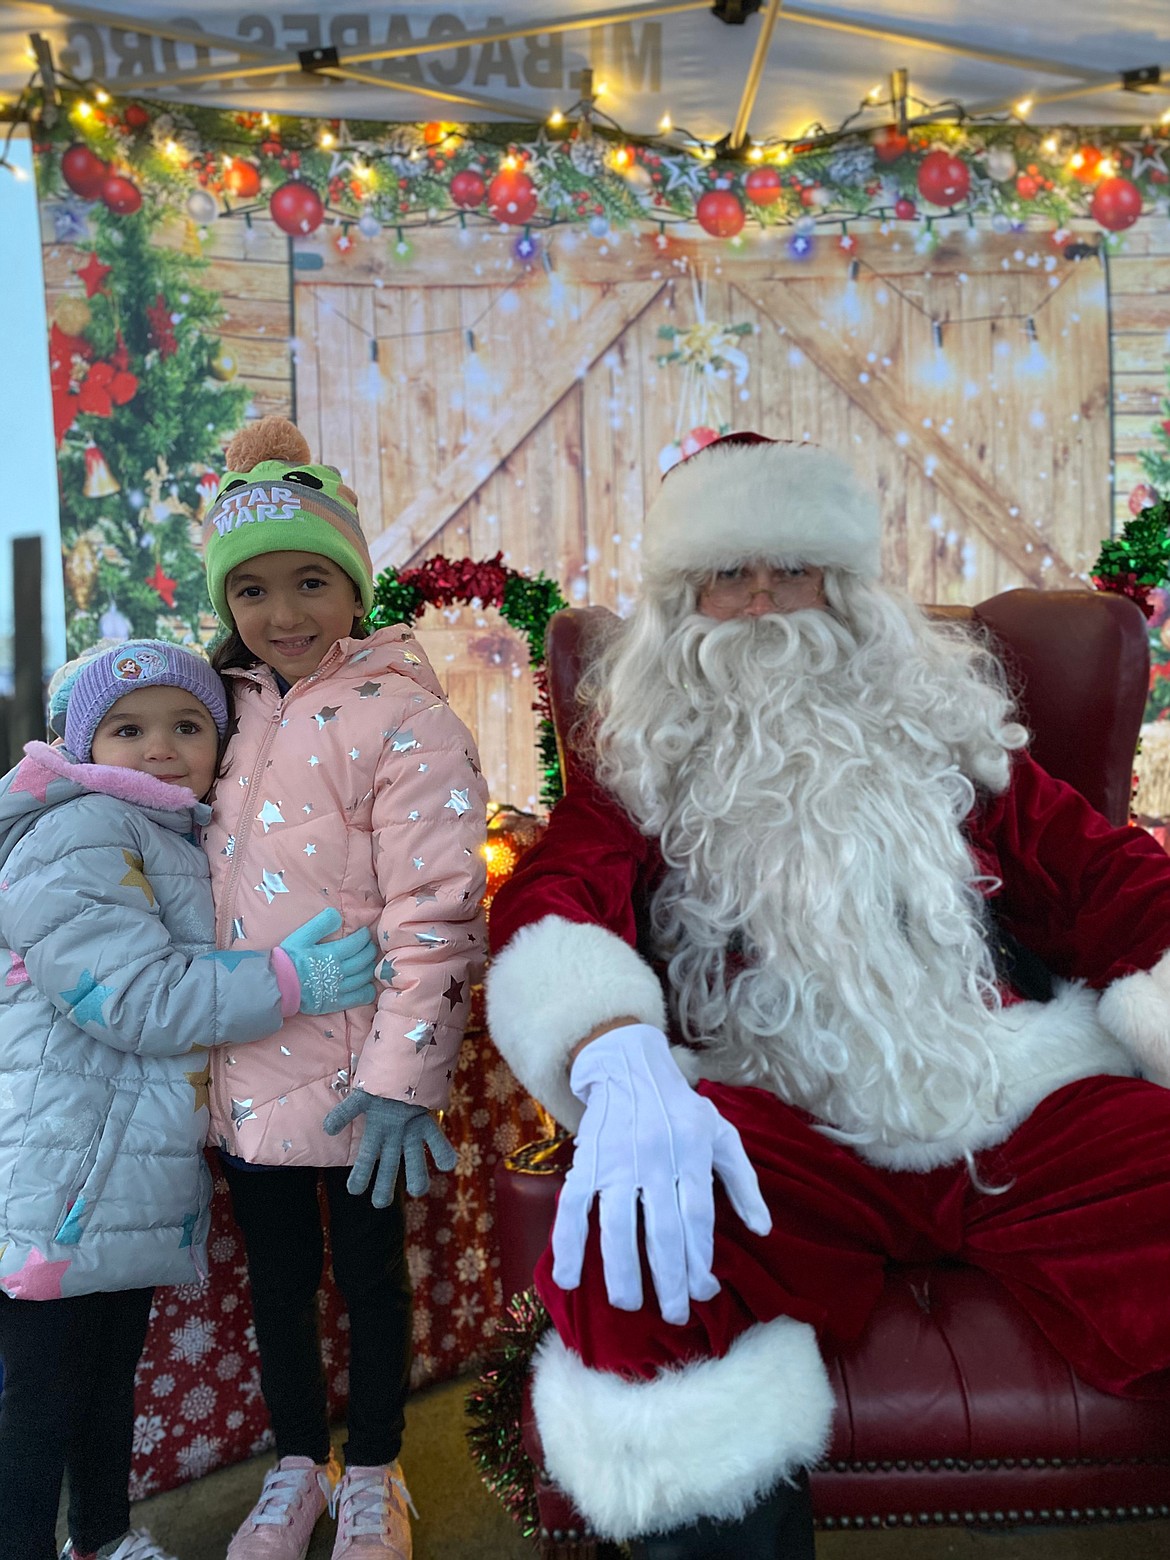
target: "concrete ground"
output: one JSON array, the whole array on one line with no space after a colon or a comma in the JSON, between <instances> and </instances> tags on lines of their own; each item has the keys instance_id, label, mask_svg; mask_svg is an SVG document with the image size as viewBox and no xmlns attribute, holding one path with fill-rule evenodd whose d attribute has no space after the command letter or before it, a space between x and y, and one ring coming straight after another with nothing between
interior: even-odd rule
<instances>
[{"instance_id":1,"label":"concrete ground","mask_svg":"<svg viewBox=\"0 0 1170 1560\"><path fill-rule=\"evenodd\" d=\"M420 1518L415 1527L414 1560L531 1560L534 1552L481 1482L464 1440L463 1398L468 1383L455 1381L417 1394L409 1406L403 1465ZM930 1530L818 1535L817 1560L1170 1560L1170 1521L1087 1527L983 1532ZM231 1534L250 1508L272 1459L263 1458L213 1473L189 1485L139 1503L134 1512L135 1525L149 1527L156 1540L180 1560L222 1560ZM323 1517L306 1560L330 1560L334 1529L330 1519Z\"/></svg>"}]
</instances>

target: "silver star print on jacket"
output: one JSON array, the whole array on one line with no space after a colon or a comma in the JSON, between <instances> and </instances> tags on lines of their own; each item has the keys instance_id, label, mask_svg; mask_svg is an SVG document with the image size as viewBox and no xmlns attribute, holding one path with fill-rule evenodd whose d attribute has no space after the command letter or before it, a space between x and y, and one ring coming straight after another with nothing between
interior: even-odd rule
<instances>
[{"instance_id":1,"label":"silver star print on jacket","mask_svg":"<svg viewBox=\"0 0 1170 1560\"><path fill-rule=\"evenodd\" d=\"M267 834L272 824L286 822L280 810L280 804L266 799L260 811L256 816L263 826L264 833Z\"/></svg>"},{"instance_id":2,"label":"silver star print on jacket","mask_svg":"<svg viewBox=\"0 0 1170 1560\"><path fill-rule=\"evenodd\" d=\"M469 788L462 789L451 789L449 800L444 803L444 808L452 810L457 816L464 814L470 809Z\"/></svg>"},{"instance_id":3,"label":"silver star print on jacket","mask_svg":"<svg viewBox=\"0 0 1170 1560\"><path fill-rule=\"evenodd\" d=\"M418 1020L405 1034L404 1038L414 1043L416 1053L419 1053L427 1047L434 1044L434 1023Z\"/></svg>"},{"instance_id":4,"label":"silver star print on jacket","mask_svg":"<svg viewBox=\"0 0 1170 1560\"><path fill-rule=\"evenodd\" d=\"M263 869L261 882L254 885L255 891L263 893L268 904L272 903L276 895L289 892L283 880L283 872L274 872Z\"/></svg>"}]
</instances>

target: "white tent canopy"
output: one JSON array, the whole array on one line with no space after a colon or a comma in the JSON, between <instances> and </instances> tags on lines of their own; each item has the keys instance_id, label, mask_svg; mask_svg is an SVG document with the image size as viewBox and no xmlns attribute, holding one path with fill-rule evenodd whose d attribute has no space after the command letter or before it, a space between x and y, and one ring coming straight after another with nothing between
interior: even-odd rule
<instances>
[{"instance_id":1,"label":"white tent canopy","mask_svg":"<svg viewBox=\"0 0 1170 1560\"><path fill-rule=\"evenodd\" d=\"M902 66L908 70L911 113L948 101L973 111L1009 111L1027 99L1032 120L1047 123L1150 123L1170 109L1170 39L1166 0L1051 0L894 0L840 0L834 5L766 0L739 26L713 15L710 0L643 0L623 7L606 0L454 0L362 6L343 0L265 8L218 0L159 8L152 0L112 0L100 5L0 0L0 90L13 99L35 68L30 35L41 34L61 71L112 91L220 106L387 120L542 119L581 98L583 68L603 90L596 106L631 134L655 134L664 119L707 141L736 130L762 139L799 136L815 121L831 130ZM1155 79L1140 91L1127 90L1122 81L1134 71ZM336 50L314 61L317 71L303 69L302 54ZM736 12L745 0L722 0L717 9Z\"/></svg>"}]
</instances>

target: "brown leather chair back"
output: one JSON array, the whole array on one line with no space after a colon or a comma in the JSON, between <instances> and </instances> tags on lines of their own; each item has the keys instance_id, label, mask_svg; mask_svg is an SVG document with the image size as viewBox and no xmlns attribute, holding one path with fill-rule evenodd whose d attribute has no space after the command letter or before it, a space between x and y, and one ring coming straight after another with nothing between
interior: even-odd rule
<instances>
[{"instance_id":1,"label":"brown leather chair back","mask_svg":"<svg viewBox=\"0 0 1170 1560\"><path fill-rule=\"evenodd\" d=\"M1015 589L972 607L928 608L940 617L970 621L987 631L1007 670L1025 722L1032 734L1031 752L1044 769L1073 786L1115 825L1128 820L1133 761L1148 688L1149 652L1144 616L1133 602L1110 592ZM589 607L564 610L550 620L546 642L552 710L566 787L574 784L570 757L572 728L577 716L576 689L579 676L614 619L608 608Z\"/></svg>"}]
</instances>

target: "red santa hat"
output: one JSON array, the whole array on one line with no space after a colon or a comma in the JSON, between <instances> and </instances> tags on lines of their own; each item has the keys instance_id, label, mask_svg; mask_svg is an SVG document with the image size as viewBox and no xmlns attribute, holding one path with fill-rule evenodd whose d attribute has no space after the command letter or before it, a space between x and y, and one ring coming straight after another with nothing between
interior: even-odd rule
<instances>
[{"instance_id":1,"label":"red santa hat","mask_svg":"<svg viewBox=\"0 0 1170 1560\"><path fill-rule=\"evenodd\" d=\"M716 440L671 469L646 514L642 534L643 580L648 584L668 584L682 574L703 575L761 558L780 564L807 564L846 570L866 580L875 580L880 570L880 514L876 495L861 484L843 457L813 444L775 441L744 431Z\"/></svg>"}]
</instances>

